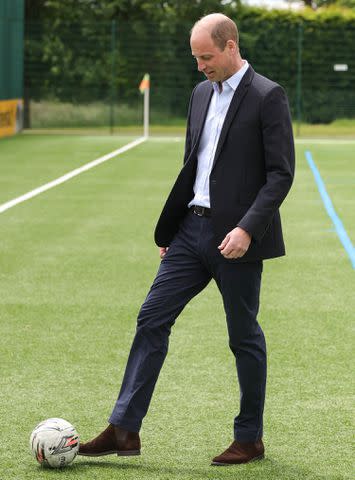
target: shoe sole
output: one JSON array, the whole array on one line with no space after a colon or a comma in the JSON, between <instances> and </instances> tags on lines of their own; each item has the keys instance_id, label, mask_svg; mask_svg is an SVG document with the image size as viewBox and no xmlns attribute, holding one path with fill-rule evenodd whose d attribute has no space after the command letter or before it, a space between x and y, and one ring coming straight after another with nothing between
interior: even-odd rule
<instances>
[{"instance_id":1,"label":"shoe sole","mask_svg":"<svg viewBox=\"0 0 355 480\"><path fill-rule=\"evenodd\" d=\"M211 462L211 466L230 466L243 464L250 463L261 460L265 458L265 456L263 453L262 455L255 457L252 459L246 462L234 463Z\"/></svg>"},{"instance_id":2,"label":"shoe sole","mask_svg":"<svg viewBox=\"0 0 355 480\"><path fill-rule=\"evenodd\" d=\"M95 457L106 456L110 455L125 456L137 456L141 454L139 450L132 450L128 451L109 451L101 453L94 454L84 453L78 453L78 456Z\"/></svg>"},{"instance_id":3,"label":"shoe sole","mask_svg":"<svg viewBox=\"0 0 355 480\"><path fill-rule=\"evenodd\" d=\"M137 456L141 454L140 451L141 450L130 450L126 451L119 451L117 452L117 456Z\"/></svg>"}]
</instances>

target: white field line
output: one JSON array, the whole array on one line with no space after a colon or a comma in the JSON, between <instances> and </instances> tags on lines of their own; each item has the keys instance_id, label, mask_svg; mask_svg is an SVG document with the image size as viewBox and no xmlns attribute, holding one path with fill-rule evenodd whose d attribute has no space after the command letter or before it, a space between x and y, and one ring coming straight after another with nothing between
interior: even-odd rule
<instances>
[{"instance_id":1,"label":"white field line","mask_svg":"<svg viewBox=\"0 0 355 480\"><path fill-rule=\"evenodd\" d=\"M341 144L350 145L355 145L355 139L347 138L349 139L343 138L318 138L314 137L304 138L297 138L296 136L295 141L296 144L309 144L332 145L337 145ZM185 142L185 135L177 136L172 136L168 135L160 136L152 134L148 137L150 142Z\"/></svg>"},{"instance_id":2,"label":"white field line","mask_svg":"<svg viewBox=\"0 0 355 480\"><path fill-rule=\"evenodd\" d=\"M110 159L123 153L148 140L148 137L143 136L108 154L84 165L54 180L35 189L5 203L0 205L0 214L11 208L48 190L67 181L76 176ZM308 143L331 144L339 143L340 144L354 144L355 140L349 139L321 139L311 138L299 139L295 138L295 143ZM148 141L169 142L173 141L176 142L184 141L186 137L182 136L156 136L158 137L151 136Z\"/></svg>"},{"instance_id":3,"label":"white field line","mask_svg":"<svg viewBox=\"0 0 355 480\"><path fill-rule=\"evenodd\" d=\"M94 160L58 178L35 189L24 194L1 205L0 206L0 214L11 208L38 195L67 181L74 177L99 165L125 152L146 141L148 138L143 136L112 152Z\"/></svg>"},{"instance_id":4,"label":"white field line","mask_svg":"<svg viewBox=\"0 0 355 480\"><path fill-rule=\"evenodd\" d=\"M301 144L317 144L332 145L336 144L355 145L355 139L327 138L296 138L294 143Z\"/></svg>"},{"instance_id":5,"label":"white field line","mask_svg":"<svg viewBox=\"0 0 355 480\"><path fill-rule=\"evenodd\" d=\"M153 136L153 135L149 137L149 141L158 142L178 142L185 141L185 136Z\"/></svg>"}]
</instances>

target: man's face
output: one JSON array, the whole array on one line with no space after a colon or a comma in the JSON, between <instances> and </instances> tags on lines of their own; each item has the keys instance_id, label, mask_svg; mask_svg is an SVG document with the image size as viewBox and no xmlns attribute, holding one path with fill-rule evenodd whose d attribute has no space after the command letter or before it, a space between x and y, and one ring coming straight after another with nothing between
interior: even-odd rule
<instances>
[{"instance_id":1,"label":"man's face","mask_svg":"<svg viewBox=\"0 0 355 480\"><path fill-rule=\"evenodd\" d=\"M236 70L235 67L235 58L236 52L235 43L232 41L228 41L226 46L223 51L217 46L214 43L208 31L204 30L197 30L192 33L190 41L192 54L195 58L197 62L197 66L198 70L204 73L208 80L216 82L222 82L234 74Z\"/></svg>"}]
</instances>

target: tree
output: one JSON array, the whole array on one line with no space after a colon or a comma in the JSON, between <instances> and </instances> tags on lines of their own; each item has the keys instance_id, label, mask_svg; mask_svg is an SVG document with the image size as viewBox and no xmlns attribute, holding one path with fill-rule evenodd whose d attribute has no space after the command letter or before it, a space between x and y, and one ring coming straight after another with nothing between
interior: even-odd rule
<instances>
[{"instance_id":1,"label":"tree","mask_svg":"<svg viewBox=\"0 0 355 480\"><path fill-rule=\"evenodd\" d=\"M317 10L318 8L325 7L336 6L348 8L353 9L355 9L355 0L303 0L303 3L308 7L312 8L313 10ZM291 3L294 1L300 1L298 0L287 0Z\"/></svg>"}]
</instances>

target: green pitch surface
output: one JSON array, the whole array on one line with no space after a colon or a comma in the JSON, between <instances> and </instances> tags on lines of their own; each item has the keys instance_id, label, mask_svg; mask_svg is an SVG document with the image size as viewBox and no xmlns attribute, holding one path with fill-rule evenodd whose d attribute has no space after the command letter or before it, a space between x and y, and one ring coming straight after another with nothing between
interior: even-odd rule
<instances>
[{"instance_id":1,"label":"green pitch surface","mask_svg":"<svg viewBox=\"0 0 355 480\"><path fill-rule=\"evenodd\" d=\"M233 417L237 413L239 396L233 359L228 347L226 327L220 297L213 283L188 305L176 323L171 337L170 351L158 382L151 406L142 428L142 456L133 458L105 457L101 459L78 458L64 471L49 471L41 468L30 455L28 443L31 431L38 422L49 417L63 417L75 425L84 442L104 429L119 389L135 327L136 316L160 262L152 239L154 226L166 196L181 165L183 142L153 139L106 163L1 214L0 295L0 413L1 419L0 480L51 479L170 479L331 480L352 478L352 414L351 325L355 310L354 287L355 273L327 215L304 154L309 149L350 238L355 241L354 192L354 142L308 142L297 144L297 173L294 186L282 209L288 256L264 263L261 311L259 317L267 338L269 366L264 437L266 456L265 461L227 468L209 466L210 459L227 447L232 440ZM131 139L118 140L114 137L23 136L0 141L1 204L121 146Z\"/></svg>"}]
</instances>

